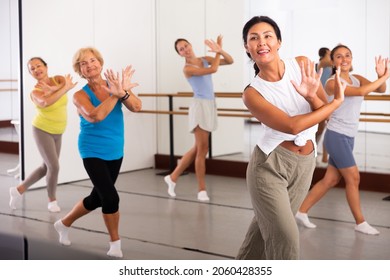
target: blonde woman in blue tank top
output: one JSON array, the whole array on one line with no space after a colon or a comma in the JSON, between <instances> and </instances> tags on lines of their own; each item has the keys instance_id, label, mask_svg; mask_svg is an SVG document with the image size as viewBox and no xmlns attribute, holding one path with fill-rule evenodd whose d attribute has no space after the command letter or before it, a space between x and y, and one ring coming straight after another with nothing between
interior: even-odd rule
<instances>
[{"instance_id":1,"label":"blonde woman in blue tank top","mask_svg":"<svg viewBox=\"0 0 390 280\"><path fill-rule=\"evenodd\" d=\"M41 57L33 57L28 62L28 67L30 74L38 81L30 95L30 97L36 108L37 112L32 123L33 127L33 135L39 151L42 157L43 161L42 165L37 168L28 176L23 180L19 186L10 189L10 200L9 204L11 209L16 209L23 194L31 186L45 176L48 195L48 210L51 212L60 212L61 209L57 202L56 193L59 169L59 158L62 140L62 135L66 129L67 121L67 92L75 86L70 75L49 77L47 64Z\"/></svg>"},{"instance_id":2,"label":"blonde woman in blue tank top","mask_svg":"<svg viewBox=\"0 0 390 280\"><path fill-rule=\"evenodd\" d=\"M343 177L345 184L346 196L350 208L356 222L355 229L358 232L371 235L378 235L379 231L367 223L361 210L359 192L360 174L353 155L354 140L358 130L361 105L365 96L372 92L382 93L386 91L386 82L390 75L389 68L389 59L380 57L375 59L376 65L375 69L378 77L378 79L372 82L360 75L356 74L351 74L352 68L352 51L346 46L342 45L338 45L331 52L331 59L334 67L340 67L341 71L340 78L345 82L347 86L345 90L345 102L330 116L327 126L327 130L324 137L324 143L329 154L329 163L324 177L314 185L305 199L296 215L296 218L298 222L308 228L314 228L317 226L310 222L307 213L326 193L330 189L336 185ZM335 86L335 81L333 76L326 83L326 91L329 96L333 97Z\"/></svg>"},{"instance_id":3,"label":"blonde woman in blue tank top","mask_svg":"<svg viewBox=\"0 0 390 280\"><path fill-rule=\"evenodd\" d=\"M176 40L174 45L177 53L185 59L185 64L183 70L185 76L193 89L194 97L189 109L189 128L190 132L194 133L195 139L194 145L181 159L179 163L173 172L165 177L164 179L168 186L168 194L172 197L176 197L175 189L178 178L189 166L193 162L195 162L195 171L198 184L198 191L197 198L201 201L209 201L209 197L206 190L205 176L206 166L206 158L209 148L209 133L217 129L217 112L214 92L211 74L216 73L220 65L227 65L233 63L233 58L226 52L222 48L222 36L218 36L217 41L209 40L205 40L205 44L210 48L210 51L215 53L214 57L209 56L197 57L194 52L191 44L185 39L181 38Z\"/></svg>"},{"instance_id":4,"label":"blonde woman in blue tank top","mask_svg":"<svg viewBox=\"0 0 390 280\"><path fill-rule=\"evenodd\" d=\"M101 208L102 216L110 237L107 255L111 257L122 258L121 242L119 234L119 196L115 186L122 162L124 150L124 123L122 109L123 105L127 110L134 112L141 110L142 102L131 90L139 84L130 82L134 72L131 65L122 70L122 76L108 69L104 74L105 80L102 76L104 60L98 49L90 47L79 49L73 57L73 68L81 77L87 80L87 84L74 94L73 100L80 118L80 132L78 142L79 152L86 170L93 185L91 193L76 204L72 210L54 224L55 229L59 235L59 242L66 246L72 245L68 234L71 226L76 220L96 209Z\"/></svg>"}]
</instances>

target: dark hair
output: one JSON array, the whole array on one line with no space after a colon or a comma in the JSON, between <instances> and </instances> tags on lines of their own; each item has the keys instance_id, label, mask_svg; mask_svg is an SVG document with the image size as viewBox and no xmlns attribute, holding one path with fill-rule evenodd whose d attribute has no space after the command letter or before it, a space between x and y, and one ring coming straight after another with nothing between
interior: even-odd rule
<instances>
[{"instance_id":1,"label":"dark hair","mask_svg":"<svg viewBox=\"0 0 390 280\"><path fill-rule=\"evenodd\" d=\"M187 42L189 44L190 44L189 41L183 38L179 38L175 41L174 46L174 47L177 53L179 54L179 51L177 49L177 44L182 41Z\"/></svg>"},{"instance_id":2,"label":"dark hair","mask_svg":"<svg viewBox=\"0 0 390 280\"><path fill-rule=\"evenodd\" d=\"M282 39L281 32L276 22L272 19L267 16L254 16L244 25L242 33L243 41L246 46L247 42L247 38L250 28L259 23L265 22L272 26L278 39L281 43ZM257 75L260 71L256 63L254 63L255 75ZM247 52L248 57L251 58L250 54Z\"/></svg>"},{"instance_id":3,"label":"dark hair","mask_svg":"<svg viewBox=\"0 0 390 280\"><path fill-rule=\"evenodd\" d=\"M318 54L320 58L320 60L325 57L326 54L329 50L330 52L330 49L325 47L323 47L319 49Z\"/></svg>"},{"instance_id":4,"label":"dark hair","mask_svg":"<svg viewBox=\"0 0 390 280\"><path fill-rule=\"evenodd\" d=\"M27 63L27 67L29 63L33 60L40 60L41 61L43 65L47 67L47 63L40 57L33 57L29 59Z\"/></svg>"},{"instance_id":5,"label":"dark hair","mask_svg":"<svg viewBox=\"0 0 390 280\"><path fill-rule=\"evenodd\" d=\"M333 62L334 57L334 53L340 48L344 48L348 49L351 54L352 54L352 52L350 48L342 44L339 44L331 50L330 57ZM332 74L335 74L336 73L336 69L334 66L332 69ZM352 71L353 70L352 65L350 71Z\"/></svg>"}]
</instances>

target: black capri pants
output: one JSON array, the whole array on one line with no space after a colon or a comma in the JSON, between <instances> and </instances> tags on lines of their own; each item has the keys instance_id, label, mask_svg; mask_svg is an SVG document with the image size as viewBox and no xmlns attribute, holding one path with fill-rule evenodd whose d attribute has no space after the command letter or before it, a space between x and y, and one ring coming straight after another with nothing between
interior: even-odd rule
<instances>
[{"instance_id":1,"label":"black capri pants","mask_svg":"<svg viewBox=\"0 0 390 280\"><path fill-rule=\"evenodd\" d=\"M115 187L115 183L118 177L123 158L115 160L109 160L109 161L98 158L84 158L83 161L84 166L93 184L93 188L89 196L85 197L83 201L83 205L87 210L92 211L101 206L103 214L111 214L116 213L119 209L119 196Z\"/></svg>"}]
</instances>

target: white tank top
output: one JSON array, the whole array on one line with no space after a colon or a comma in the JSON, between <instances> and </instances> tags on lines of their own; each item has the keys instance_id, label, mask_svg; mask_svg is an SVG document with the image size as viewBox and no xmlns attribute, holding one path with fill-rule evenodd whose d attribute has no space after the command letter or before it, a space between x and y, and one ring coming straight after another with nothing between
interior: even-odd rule
<instances>
[{"instance_id":1,"label":"white tank top","mask_svg":"<svg viewBox=\"0 0 390 280\"><path fill-rule=\"evenodd\" d=\"M291 82L293 79L297 84L301 84L301 71L296 59L290 59L285 61L285 72L281 80L276 82L271 82L263 80L257 75L252 82L250 86L257 90L266 100L286 113L290 116L293 116L308 113L312 111L310 105L295 89ZM296 135L284 133L273 129L261 123L260 135L257 144L262 151L267 155L273 151L276 147L284 141L294 141L295 144L299 146L304 146L308 140L312 141L316 150L315 134L317 130L318 125L309 128Z\"/></svg>"}]
</instances>

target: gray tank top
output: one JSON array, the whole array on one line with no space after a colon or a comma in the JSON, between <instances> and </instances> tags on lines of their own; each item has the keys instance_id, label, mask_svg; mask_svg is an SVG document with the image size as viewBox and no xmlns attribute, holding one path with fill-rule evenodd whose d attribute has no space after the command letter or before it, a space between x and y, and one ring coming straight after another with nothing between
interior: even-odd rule
<instances>
[{"instance_id":1,"label":"gray tank top","mask_svg":"<svg viewBox=\"0 0 390 280\"><path fill-rule=\"evenodd\" d=\"M340 107L332 113L329 120L327 125L327 129L346 135L350 137L355 137L358 131L360 113L361 109L361 105L364 99L364 96L345 96L344 101ZM350 78L353 84L349 84L349 83L343 79L340 79L344 82L349 86L354 87L360 87L360 82L357 78L350 74ZM329 80L334 79L333 75Z\"/></svg>"}]
</instances>

